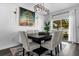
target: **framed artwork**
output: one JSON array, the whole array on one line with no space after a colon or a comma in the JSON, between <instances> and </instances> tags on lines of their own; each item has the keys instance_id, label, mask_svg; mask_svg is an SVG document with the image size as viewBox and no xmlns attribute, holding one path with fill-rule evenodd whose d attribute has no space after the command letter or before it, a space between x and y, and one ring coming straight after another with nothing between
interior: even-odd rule
<instances>
[{"instance_id":1,"label":"framed artwork","mask_svg":"<svg viewBox=\"0 0 79 59\"><path fill-rule=\"evenodd\" d=\"M19 25L22 26L33 26L35 22L35 12L25 9L26 8L19 7Z\"/></svg>"}]
</instances>

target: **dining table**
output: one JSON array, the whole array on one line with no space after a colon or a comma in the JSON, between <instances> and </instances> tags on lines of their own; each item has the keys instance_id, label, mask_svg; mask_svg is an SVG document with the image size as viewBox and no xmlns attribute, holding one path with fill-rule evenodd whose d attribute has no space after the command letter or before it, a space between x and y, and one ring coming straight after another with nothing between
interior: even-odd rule
<instances>
[{"instance_id":1,"label":"dining table","mask_svg":"<svg viewBox=\"0 0 79 59\"><path fill-rule=\"evenodd\" d=\"M40 46L39 48L33 50L33 52L37 53L39 55L43 54L44 52L48 50L48 49L45 48L41 46L41 44L45 43L47 41L51 40L52 35L42 35L34 34L36 35L32 34L29 34L28 37L30 39L34 42L39 44Z\"/></svg>"}]
</instances>

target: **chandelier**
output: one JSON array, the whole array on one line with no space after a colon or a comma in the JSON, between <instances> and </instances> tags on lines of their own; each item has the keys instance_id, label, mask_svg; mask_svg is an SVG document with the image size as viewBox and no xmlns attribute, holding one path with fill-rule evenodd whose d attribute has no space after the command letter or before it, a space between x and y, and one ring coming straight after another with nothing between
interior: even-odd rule
<instances>
[{"instance_id":1,"label":"chandelier","mask_svg":"<svg viewBox=\"0 0 79 59\"><path fill-rule=\"evenodd\" d=\"M43 15L49 14L49 10L44 6L44 3L39 3L41 4L36 4L34 7L35 12L39 13Z\"/></svg>"}]
</instances>

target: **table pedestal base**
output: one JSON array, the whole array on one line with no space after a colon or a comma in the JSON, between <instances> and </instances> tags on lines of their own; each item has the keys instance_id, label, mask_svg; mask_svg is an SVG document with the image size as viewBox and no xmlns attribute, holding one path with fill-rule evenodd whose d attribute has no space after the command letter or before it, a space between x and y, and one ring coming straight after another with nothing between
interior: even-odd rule
<instances>
[{"instance_id":1,"label":"table pedestal base","mask_svg":"<svg viewBox=\"0 0 79 59\"><path fill-rule=\"evenodd\" d=\"M32 51L38 54L39 56L44 53L44 52L48 50L49 49L43 48L45 47L42 47L38 48Z\"/></svg>"}]
</instances>

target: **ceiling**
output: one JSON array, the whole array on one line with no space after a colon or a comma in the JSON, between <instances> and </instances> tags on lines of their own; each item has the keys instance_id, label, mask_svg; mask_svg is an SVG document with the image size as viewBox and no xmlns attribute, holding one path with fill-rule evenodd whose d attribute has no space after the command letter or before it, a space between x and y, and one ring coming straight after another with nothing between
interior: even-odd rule
<instances>
[{"instance_id":1,"label":"ceiling","mask_svg":"<svg viewBox=\"0 0 79 59\"><path fill-rule=\"evenodd\" d=\"M45 3L44 6L50 10L50 12L58 11L64 9L72 7L78 5L78 3Z\"/></svg>"},{"instance_id":2,"label":"ceiling","mask_svg":"<svg viewBox=\"0 0 79 59\"><path fill-rule=\"evenodd\" d=\"M50 12L54 12L57 11L68 8L78 5L79 5L78 3L44 3L44 6L50 10ZM25 5L29 5L27 6L32 7L33 10L33 6L38 3L28 3Z\"/></svg>"}]
</instances>

